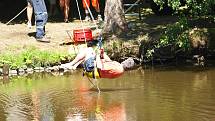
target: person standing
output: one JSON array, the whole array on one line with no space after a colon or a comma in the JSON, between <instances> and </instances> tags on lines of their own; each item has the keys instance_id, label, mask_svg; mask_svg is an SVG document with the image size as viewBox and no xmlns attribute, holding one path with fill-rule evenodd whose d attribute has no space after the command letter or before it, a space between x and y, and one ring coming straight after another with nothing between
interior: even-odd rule
<instances>
[{"instance_id":1,"label":"person standing","mask_svg":"<svg viewBox=\"0 0 215 121\"><path fill-rule=\"evenodd\" d=\"M47 22L48 18L48 15L46 7L44 0L30 0L30 1L33 6L35 15L36 27L36 40L42 42L50 42L50 39L45 36L45 26Z\"/></svg>"},{"instance_id":2,"label":"person standing","mask_svg":"<svg viewBox=\"0 0 215 121\"><path fill-rule=\"evenodd\" d=\"M97 18L98 20L102 20L100 13L100 9L99 0L82 0L83 7L85 11L86 16L85 19L87 21L91 20L90 15L89 11L90 12L88 9L90 9L90 5L92 5L92 6L96 11L98 15Z\"/></svg>"}]
</instances>

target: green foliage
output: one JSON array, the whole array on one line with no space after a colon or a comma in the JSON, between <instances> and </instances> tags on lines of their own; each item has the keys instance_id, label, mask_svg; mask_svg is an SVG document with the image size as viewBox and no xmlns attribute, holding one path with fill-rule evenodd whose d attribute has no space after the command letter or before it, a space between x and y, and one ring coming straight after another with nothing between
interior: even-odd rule
<instances>
[{"instance_id":1,"label":"green foliage","mask_svg":"<svg viewBox=\"0 0 215 121\"><path fill-rule=\"evenodd\" d=\"M15 69L22 67L24 64L21 56L17 55L15 55L12 53L7 53L3 55L1 55L0 59L1 57L0 61L0 65L2 68L3 64L7 64L10 65L10 68Z\"/></svg>"},{"instance_id":2,"label":"green foliage","mask_svg":"<svg viewBox=\"0 0 215 121\"><path fill-rule=\"evenodd\" d=\"M176 22L176 23L172 25L168 25L166 30L164 34L162 35L158 44L157 47L166 46L169 44L174 45L176 47L183 48L185 50L189 48L189 37L188 32L189 28L188 25L187 20L186 18L182 18L179 22Z\"/></svg>"},{"instance_id":3,"label":"green foliage","mask_svg":"<svg viewBox=\"0 0 215 121\"><path fill-rule=\"evenodd\" d=\"M0 67L4 66L2 65L4 64L8 64L12 70L13 69L23 68L30 67L42 67L40 66L46 67L51 65L60 64L61 61L66 61L64 60L70 59L74 57L74 55L70 55L66 53L60 53L52 51L41 51L34 48L30 48L26 50L19 53L19 54L11 52L6 53L2 55L0 55Z\"/></svg>"},{"instance_id":4,"label":"green foliage","mask_svg":"<svg viewBox=\"0 0 215 121\"><path fill-rule=\"evenodd\" d=\"M164 4L166 4L170 7L174 9L172 10L176 10L176 13L178 13L180 9L180 8L182 5L187 8L189 14L190 13L192 15L197 15L197 16L201 15L205 15L213 13L213 7L215 4L215 0L152 0L158 5L160 5L160 9L163 9Z\"/></svg>"},{"instance_id":5,"label":"green foliage","mask_svg":"<svg viewBox=\"0 0 215 121\"><path fill-rule=\"evenodd\" d=\"M178 50L186 52L190 50L189 30L189 28L188 23L186 18L182 18L179 22L177 22L174 24L168 25L165 31L161 36L159 40L155 43L154 42L153 46L147 49L145 55L147 59L152 59L154 53L155 53L160 50L159 49L171 46L172 48L171 52L172 51L175 51L175 54ZM155 51L156 50L158 51Z\"/></svg>"}]
</instances>

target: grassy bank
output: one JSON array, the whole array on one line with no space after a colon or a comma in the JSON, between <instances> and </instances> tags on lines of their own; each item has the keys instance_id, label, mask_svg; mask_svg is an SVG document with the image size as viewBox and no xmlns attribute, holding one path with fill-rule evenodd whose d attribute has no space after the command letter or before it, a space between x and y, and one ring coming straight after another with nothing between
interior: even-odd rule
<instances>
[{"instance_id":1,"label":"grassy bank","mask_svg":"<svg viewBox=\"0 0 215 121\"><path fill-rule=\"evenodd\" d=\"M8 51L5 53L0 55L0 67L3 67L4 63L5 64L9 65L9 68L12 69L26 68L31 67L29 68L40 67L46 67L55 65L69 61L75 56L74 54L70 54L66 52L60 52L52 50L53 51L43 50L43 51L38 49L34 47L26 47L28 48L21 50L23 51L17 52Z\"/></svg>"}]
</instances>

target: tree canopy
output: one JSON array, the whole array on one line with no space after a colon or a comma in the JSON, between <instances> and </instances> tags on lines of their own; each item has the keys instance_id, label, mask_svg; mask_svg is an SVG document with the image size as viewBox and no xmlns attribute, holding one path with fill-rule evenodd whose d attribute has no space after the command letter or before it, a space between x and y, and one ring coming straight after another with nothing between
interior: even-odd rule
<instances>
[{"instance_id":1,"label":"tree canopy","mask_svg":"<svg viewBox=\"0 0 215 121\"><path fill-rule=\"evenodd\" d=\"M213 14L215 10L215 0L153 0L156 4L160 6L160 9L161 11L166 4L174 10L175 10L176 13L179 12L180 8L185 8L189 14L194 15L204 15Z\"/></svg>"}]
</instances>

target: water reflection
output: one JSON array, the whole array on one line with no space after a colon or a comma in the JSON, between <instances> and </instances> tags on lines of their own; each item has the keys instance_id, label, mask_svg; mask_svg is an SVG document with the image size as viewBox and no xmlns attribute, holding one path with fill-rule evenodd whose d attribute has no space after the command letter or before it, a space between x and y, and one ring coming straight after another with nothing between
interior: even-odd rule
<instances>
[{"instance_id":1,"label":"water reflection","mask_svg":"<svg viewBox=\"0 0 215 121\"><path fill-rule=\"evenodd\" d=\"M101 79L99 85L102 93L98 93L96 88L91 88L92 86L90 82L86 78L82 76L81 72L72 72L72 74L61 75L45 74L33 74L26 77L22 76L7 80L1 80L0 91L0 121L63 121L145 121L149 121L153 120L160 121L193 121L204 120L213 121L215 118L215 74L214 76L215 69L210 69L203 71L185 71L174 69L168 70L149 69L147 70L141 70L127 71L124 75L119 78L111 80L107 79Z\"/></svg>"},{"instance_id":2,"label":"water reflection","mask_svg":"<svg viewBox=\"0 0 215 121\"><path fill-rule=\"evenodd\" d=\"M3 75L1 80L0 78L1 82L0 80L1 84L6 84L10 82L9 77L10 76L4 75Z\"/></svg>"},{"instance_id":3,"label":"water reflection","mask_svg":"<svg viewBox=\"0 0 215 121\"><path fill-rule=\"evenodd\" d=\"M39 108L40 110L39 105L40 101L39 103L38 93L34 90L32 92L32 119L35 121L39 121L40 117L40 111Z\"/></svg>"},{"instance_id":4,"label":"water reflection","mask_svg":"<svg viewBox=\"0 0 215 121\"><path fill-rule=\"evenodd\" d=\"M38 91L32 90L32 104L31 108L32 116L33 121L54 121L54 115L52 110L53 108L51 102L49 100L50 96L49 98L49 95L46 94L42 95L37 92Z\"/></svg>"},{"instance_id":5,"label":"water reflection","mask_svg":"<svg viewBox=\"0 0 215 121\"><path fill-rule=\"evenodd\" d=\"M77 90L77 94L76 96L77 100L75 103L75 107L69 112L68 113L66 117L66 121L84 121L82 120L91 121L126 121L126 119L125 106L119 102L115 101L116 102L111 102L110 104L106 104L103 99L104 98L102 94L100 93L91 92L88 90L90 90L89 86L84 83L79 83L80 85L79 89Z\"/></svg>"}]
</instances>

